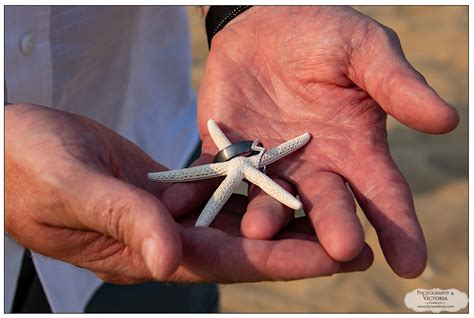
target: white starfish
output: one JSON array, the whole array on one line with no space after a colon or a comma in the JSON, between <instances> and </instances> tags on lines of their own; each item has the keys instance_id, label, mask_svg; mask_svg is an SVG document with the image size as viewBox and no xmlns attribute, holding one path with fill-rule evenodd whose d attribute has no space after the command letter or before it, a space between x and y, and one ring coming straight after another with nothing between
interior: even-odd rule
<instances>
[{"instance_id":1,"label":"white starfish","mask_svg":"<svg viewBox=\"0 0 474 318\"><path fill-rule=\"evenodd\" d=\"M196 221L195 226L199 226L206 227L210 225L221 209L244 178L249 181L258 186L268 194L287 206L293 209L300 209L302 205L300 201L263 173L257 169L270 164L302 147L309 141L310 137L309 133L305 133L276 147L266 152L264 148L257 146L257 142L253 142L252 149L260 153L249 157L237 157L225 162L215 163L177 170L149 173L147 178L153 181L170 182L185 182L205 179L222 176L227 176L213 194ZM231 145L231 143L214 121L211 118L208 122L208 129L211 136L219 151Z\"/></svg>"}]
</instances>

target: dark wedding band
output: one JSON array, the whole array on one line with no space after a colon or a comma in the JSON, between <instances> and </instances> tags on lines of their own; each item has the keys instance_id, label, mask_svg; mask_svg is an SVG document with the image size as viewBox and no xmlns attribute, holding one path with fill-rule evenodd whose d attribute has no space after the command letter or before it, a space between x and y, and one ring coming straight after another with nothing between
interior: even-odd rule
<instances>
[{"instance_id":1,"label":"dark wedding band","mask_svg":"<svg viewBox=\"0 0 474 318\"><path fill-rule=\"evenodd\" d=\"M213 160L213 163L224 162L232 159L236 157L244 154L247 156L258 154L258 152L251 149L253 142L247 140L232 144L223 149L217 153ZM261 146L261 143L258 144Z\"/></svg>"}]
</instances>

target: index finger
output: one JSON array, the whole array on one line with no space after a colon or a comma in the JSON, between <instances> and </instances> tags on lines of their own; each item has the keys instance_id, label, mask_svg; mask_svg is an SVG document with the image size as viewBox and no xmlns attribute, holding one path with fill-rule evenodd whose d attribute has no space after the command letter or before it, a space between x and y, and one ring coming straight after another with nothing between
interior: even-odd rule
<instances>
[{"instance_id":1,"label":"index finger","mask_svg":"<svg viewBox=\"0 0 474 318\"><path fill-rule=\"evenodd\" d=\"M294 218L294 211L264 192L263 190L252 184L249 188L249 201L246 212L243 217L241 227L242 233L245 237L255 239L270 239ZM296 191L292 185L282 179L274 178L273 180L290 193L294 195Z\"/></svg>"}]
</instances>

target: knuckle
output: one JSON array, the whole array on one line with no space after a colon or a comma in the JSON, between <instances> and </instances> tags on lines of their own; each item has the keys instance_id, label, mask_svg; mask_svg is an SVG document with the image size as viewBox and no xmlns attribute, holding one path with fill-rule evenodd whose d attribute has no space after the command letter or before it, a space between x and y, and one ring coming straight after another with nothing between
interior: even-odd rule
<instances>
[{"instance_id":1,"label":"knuckle","mask_svg":"<svg viewBox=\"0 0 474 318\"><path fill-rule=\"evenodd\" d=\"M398 34L394 30L389 27L380 24L374 21L370 23L365 24L362 33L364 38L375 47L384 47L388 45L394 45L398 46L400 44L400 40Z\"/></svg>"}]
</instances>

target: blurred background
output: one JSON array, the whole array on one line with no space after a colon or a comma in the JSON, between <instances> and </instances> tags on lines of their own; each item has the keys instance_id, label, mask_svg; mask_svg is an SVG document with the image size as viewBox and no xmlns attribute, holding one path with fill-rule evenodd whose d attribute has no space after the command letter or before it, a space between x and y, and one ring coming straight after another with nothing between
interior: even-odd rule
<instances>
[{"instance_id":1,"label":"blurred background","mask_svg":"<svg viewBox=\"0 0 474 318\"><path fill-rule=\"evenodd\" d=\"M221 285L221 312L412 312L404 306L404 295L416 288L455 288L468 293L468 85L468 6L354 6L354 8L395 30L398 34L407 57L411 64L423 74L439 95L458 110L461 116L461 123L456 130L446 135L436 136L415 132L390 119L388 123L391 152L399 167L407 179L414 195L418 216L424 231L428 246L428 266L419 278L408 280L397 277L386 263L378 243L376 234L361 211L357 212L364 225L366 240L375 252L374 265L365 273L339 274L332 277L311 279L289 282ZM191 26L193 55L193 86L198 90L205 66L208 49L201 9L189 6L188 11ZM467 308L460 312L469 312Z\"/></svg>"}]
</instances>

